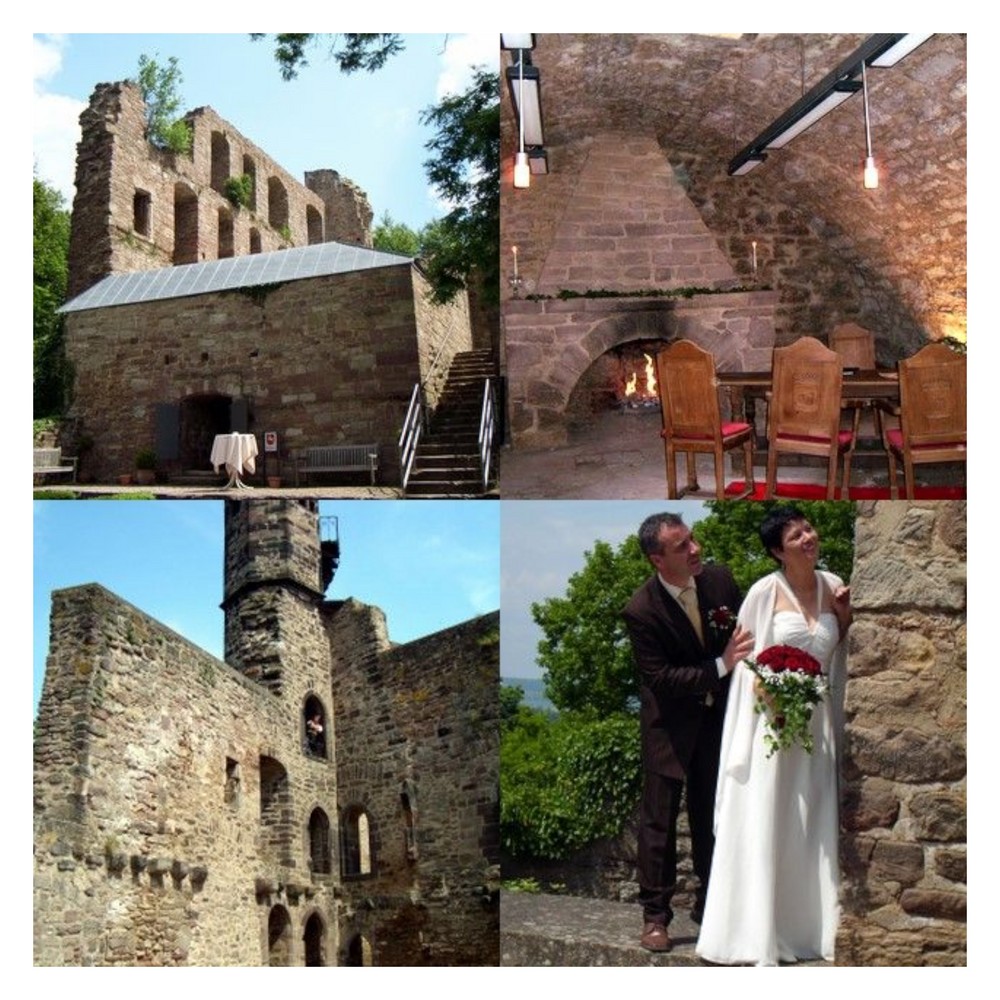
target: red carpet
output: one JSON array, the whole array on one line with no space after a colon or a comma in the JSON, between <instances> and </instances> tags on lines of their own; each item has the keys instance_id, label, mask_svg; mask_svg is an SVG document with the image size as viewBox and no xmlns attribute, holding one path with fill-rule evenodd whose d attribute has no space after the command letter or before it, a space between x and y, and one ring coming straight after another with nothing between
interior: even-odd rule
<instances>
[{"instance_id":1,"label":"red carpet","mask_svg":"<svg viewBox=\"0 0 1000 1000\"><path fill-rule=\"evenodd\" d=\"M784 484L777 482L774 499L824 500L826 496L825 486L809 484ZM966 499L966 489L962 487L915 487L915 499L928 500L951 500ZM852 486L849 491L849 500L867 500L890 499L889 488L857 487ZM738 495L743 492L745 485L741 480L728 484L725 492L727 496L731 494ZM757 482L752 495L746 499L763 501L765 490L764 482ZM900 488L900 499L905 499L905 491L901 483ZM841 499L839 488L836 499Z\"/></svg>"}]
</instances>

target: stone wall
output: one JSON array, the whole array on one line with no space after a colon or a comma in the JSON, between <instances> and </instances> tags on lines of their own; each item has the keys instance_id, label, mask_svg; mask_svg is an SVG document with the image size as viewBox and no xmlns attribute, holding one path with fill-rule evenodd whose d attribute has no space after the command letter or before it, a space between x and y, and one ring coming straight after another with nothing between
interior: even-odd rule
<instances>
[{"instance_id":1,"label":"stone wall","mask_svg":"<svg viewBox=\"0 0 1000 1000\"><path fill-rule=\"evenodd\" d=\"M371 245L370 227L372 212L366 196L357 186L330 170L311 171L304 186L209 107L199 108L185 116L193 131L191 154L176 154L153 147L145 137L145 105L137 85L127 82L99 84L81 118L82 135L78 149L69 261L69 297L75 296L110 273L144 270L335 240ZM226 195L225 180L246 174L253 178L250 206L235 206Z\"/></svg>"},{"instance_id":2,"label":"stone wall","mask_svg":"<svg viewBox=\"0 0 1000 1000\"><path fill-rule=\"evenodd\" d=\"M414 305L417 328L422 332L418 343L425 402L432 410L436 408L445 384L449 367L456 353L471 350L473 345L469 300L467 294L458 294L450 303L443 305L433 302L433 288L419 268L415 266L414 271Z\"/></svg>"},{"instance_id":3,"label":"stone wall","mask_svg":"<svg viewBox=\"0 0 1000 1000\"><path fill-rule=\"evenodd\" d=\"M966 593L966 506L965 502L859 503L852 591L855 619L850 635L842 844L843 916L837 943L838 965L961 965L966 963L967 746Z\"/></svg>"},{"instance_id":4,"label":"stone wall","mask_svg":"<svg viewBox=\"0 0 1000 1000\"><path fill-rule=\"evenodd\" d=\"M161 470L168 474L186 468L208 469L213 434L230 432L228 404L241 399L249 404L249 432L278 431L282 472L290 477L295 458L306 446L379 443L380 482L398 483L398 439L414 384L425 374L422 367L445 341L444 354L469 347L468 310L464 294L446 307L431 304L428 284L408 261L400 265L295 281L280 285L74 312L66 316L66 353L74 367L75 379L69 416L94 445L80 471L81 479L109 480L133 470L136 450L156 446L157 405L178 406L182 449L176 461L160 461ZM200 424L185 416L199 406Z\"/></svg>"},{"instance_id":5,"label":"stone wall","mask_svg":"<svg viewBox=\"0 0 1000 1000\"><path fill-rule=\"evenodd\" d=\"M50 652L37 724L35 762L35 964L44 965L267 965L270 906L284 904L292 918L291 961L302 964L301 941L306 918L319 913L328 954L337 947L337 907L330 875L310 875L308 821L317 805L336 823L335 770L303 753L296 697L279 699L96 584L55 593L53 600ZM280 829L268 831L261 821L261 758L278 760L287 772L286 814ZM267 848L274 836L283 841L280 853Z\"/></svg>"},{"instance_id":6,"label":"stone wall","mask_svg":"<svg viewBox=\"0 0 1000 1000\"><path fill-rule=\"evenodd\" d=\"M348 913L346 935L361 934L373 947L375 964L412 965L499 964L498 863L498 747L499 731L498 614L492 614L402 646L389 646L380 613L355 601L329 605L329 641L334 654L334 687L338 752L338 778L342 807L361 805L372 820L374 857L372 875L345 878L344 898ZM453 762L462 770L460 776L443 761Z\"/></svg>"}]
</instances>

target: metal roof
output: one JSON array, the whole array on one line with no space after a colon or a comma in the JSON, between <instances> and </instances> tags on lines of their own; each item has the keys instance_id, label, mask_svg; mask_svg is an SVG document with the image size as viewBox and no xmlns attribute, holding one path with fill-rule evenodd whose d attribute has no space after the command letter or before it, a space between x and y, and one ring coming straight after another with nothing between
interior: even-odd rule
<instances>
[{"instance_id":1,"label":"metal roof","mask_svg":"<svg viewBox=\"0 0 1000 1000\"><path fill-rule=\"evenodd\" d=\"M406 256L343 243L327 242L307 246L157 269L109 275L58 309L63 313L201 294L398 265L413 260Z\"/></svg>"}]
</instances>

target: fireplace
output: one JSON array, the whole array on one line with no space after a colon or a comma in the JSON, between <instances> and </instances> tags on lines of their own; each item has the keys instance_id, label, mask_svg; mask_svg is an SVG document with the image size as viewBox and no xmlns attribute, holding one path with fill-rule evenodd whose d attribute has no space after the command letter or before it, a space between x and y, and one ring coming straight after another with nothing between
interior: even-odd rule
<instances>
[{"instance_id":1,"label":"fireplace","mask_svg":"<svg viewBox=\"0 0 1000 1000\"><path fill-rule=\"evenodd\" d=\"M769 369L774 339L773 310L778 297L776 292L722 292L682 298L621 297L565 299L507 300L503 312L513 447L535 448L566 444L572 428L601 412L641 413L659 410L658 394L647 372L658 351L678 339L689 339L712 353L719 371L748 371Z\"/></svg>"}]
</instances>

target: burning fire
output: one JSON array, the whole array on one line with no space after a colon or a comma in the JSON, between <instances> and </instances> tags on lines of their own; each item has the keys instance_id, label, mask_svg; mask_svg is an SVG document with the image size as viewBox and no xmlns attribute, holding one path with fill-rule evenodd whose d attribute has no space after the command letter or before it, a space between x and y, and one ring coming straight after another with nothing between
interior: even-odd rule
<instances>
[{"instance_id":1,"label":"burning fire","mask_svg":"<svg viewBox=\"0 0 1000 1000\"><path fill-rule=\"evenodd\" d=\"M657 394L657 381L655 375L655 366L653 360L649 354L644 353L645 363L645 388L641 394L643 398L655 398ZM637 395L639 372L633 372L626 382L624 394L627 399Z\"/></svg>"}]
</instances>

